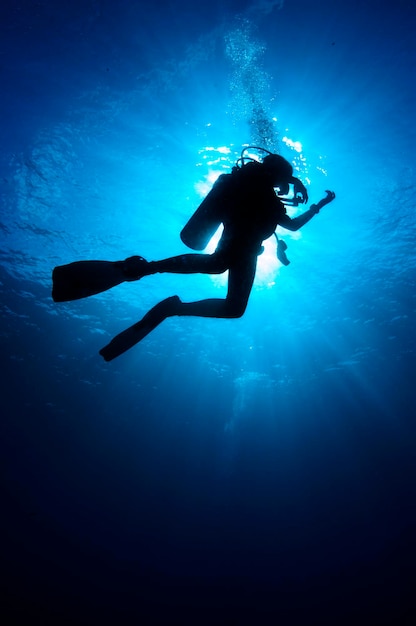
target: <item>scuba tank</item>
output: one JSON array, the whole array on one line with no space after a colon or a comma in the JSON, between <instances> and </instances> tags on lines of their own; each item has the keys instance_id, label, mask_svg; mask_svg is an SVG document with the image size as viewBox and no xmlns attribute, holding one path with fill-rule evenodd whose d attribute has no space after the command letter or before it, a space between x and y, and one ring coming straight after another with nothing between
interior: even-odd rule
<instances>
[{"instance_id":1,"label":"scuba tank","mask_svg":"<svg viewBox=\"0 0 416 626\"><path fill-rule=\"evenodd\" d=\"M222 174L217 180L210 191L189 220L182 230L180 234L181 239L185 245L194 250L204 250L222 222L224 218L224 214L231 189L234 186L231 181L233 174Z\"/></svg>"}]
</instances>

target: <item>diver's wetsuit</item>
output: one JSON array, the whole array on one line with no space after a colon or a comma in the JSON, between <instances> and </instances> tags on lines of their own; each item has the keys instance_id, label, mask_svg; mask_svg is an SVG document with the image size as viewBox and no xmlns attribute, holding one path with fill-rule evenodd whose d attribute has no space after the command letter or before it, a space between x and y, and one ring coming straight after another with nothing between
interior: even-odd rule
<instances>
[{"instance_id":1,"label":"diver's wetsuit","mask_svg":"<svg viewBox=\"0 0 416 626\"><path fill-rule=\"evenodd\" d=\"M147 274L163 272L184 274L193 273L218 274L229 270L227 295L225 299L209 299L185 304L178 299L167 305L165 312L167 317L171 315L228 318L241 317L245 311L255 276L258 255L262 253L262 242L271 236L279 224L285 227L290 219L286 214L285 207L264 175L261 166L256 163L246 165L243 173L223 174L215 184L216 194L222 190L221 211L224 229L216 250L213 254L187 254L149 263Z\"/></svg>"}]
</instances>

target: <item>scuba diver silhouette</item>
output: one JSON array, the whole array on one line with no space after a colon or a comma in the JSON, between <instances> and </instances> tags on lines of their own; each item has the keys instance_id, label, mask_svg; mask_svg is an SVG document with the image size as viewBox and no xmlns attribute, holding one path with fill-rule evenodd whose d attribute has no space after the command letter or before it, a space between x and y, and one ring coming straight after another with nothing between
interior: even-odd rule
<instances>
[{"instance_id":1,"label":"scuba diver silhouette","mask_svg":"<svg viewBox=\"0 0 416 626\"><path fill-rule=\"evenodd\" d=\"M107 290L125 281L135 281L152 274L159 273L195 274L220 274L229 270L227 294L225 298L213 298L186 303L177 296L172 296L158 303L138 322L115 337L100 353L106 361L112 360L135 345L167 318L173 316L194 316L218 318L239 318L245 311L254 280L258 257L264 250L262 242L274 234L277 241L277 256L284 265L290 264L285 253L287 245L275 235L276 226L280 226L290 231L297 231L314 217L323 206L334 200L335 193L328 190L325 198L297 217L291 218L286 214L286 206L307 203L308 193L301 181L293 176L293 169L290 163L281 156L260 148L251 146L244 149L231 173L221 175L181 232L181 239L189 247L195 250L203 250L220 224L223 223L223 233L214 253L185 254L157 261L148 261L140 256L133 256L121 261L79 261L54 268L52 276L53 282L52 296L55 302L69 301L90 296ZM245 155L248 150L259 150L268 154L261 161ZM293 190L289 198L291 186Z\"/></svg>"}]
</instances>

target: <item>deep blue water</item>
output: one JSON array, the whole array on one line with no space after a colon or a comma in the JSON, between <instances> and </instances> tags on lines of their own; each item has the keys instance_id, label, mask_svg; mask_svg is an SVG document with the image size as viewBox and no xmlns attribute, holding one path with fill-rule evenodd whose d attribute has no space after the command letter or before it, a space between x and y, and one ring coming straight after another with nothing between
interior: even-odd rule
<instances>
[{"instance_id":1,"label":"deep blue water","mask_svg":"<svg viewBox=\"0 0 416 626\"><path fill-rule=\"evenodd\" d=\"M372 0L346 3L273 0L145 3L125 0L62 0L58 2L6 1L0 8L1 136L1 310L2 606L4 624L282 625L413 624L416 617L412 598L415 552L415 277L415 19L413 2L400 0L388 5ZM153 260L186 252L178 234L215 175L232 167L244 144L261 142L292 161L315 203L330 188L338 197L296 236L285 234L291 266L278 266L272 239L267 245L246 314L239 320L171 318L131 351L107 365L97 351L160 300L175 293L186 301L224 294L224 282L207 276L155 275L86 300L58 305L50 297L52 267L80 259L120 259L135 253Z\"/></svg>"}]
</instances>

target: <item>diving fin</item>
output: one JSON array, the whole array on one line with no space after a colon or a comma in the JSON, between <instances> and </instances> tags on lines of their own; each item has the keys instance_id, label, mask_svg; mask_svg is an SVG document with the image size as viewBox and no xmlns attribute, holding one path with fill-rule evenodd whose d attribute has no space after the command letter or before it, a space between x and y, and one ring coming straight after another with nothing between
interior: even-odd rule
<instances>
[{"instance_id":1,"label":"diving fin","mask_svg":"<svg viewBox=\"0 0 416 626\"><path fill-rule=\"evenodd\" d=\"M181 302L178 296L172 296L160 302L147 313L141 320L125 330L112 339L109 344L100 350L99 352L106 362L111 361L131 348L139 342L160 324L165 319L170 316L178 314L178 306Z\"/></svg>"},{"instance_id":2,"label":"diving fin","mask_svg":"<svg viewBox=\"0 0 416 626\"><path fill-rule=\"evenodd\" d=\"M146 274L147 261L139 256L134 256L122 261L79 261L64 265L55 267L52 273L52 297L55 302L62 302L75 300L88 297L105 291L123 282L137 280Z\"/></svg>"}]
</instances>

